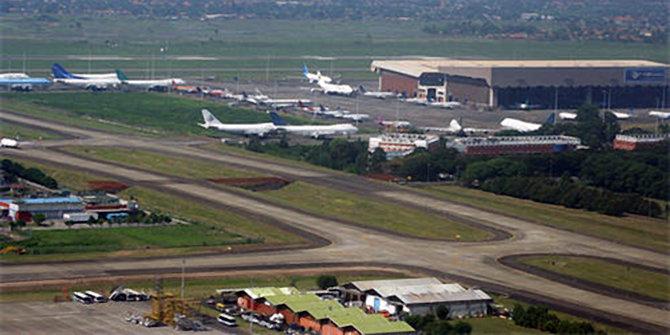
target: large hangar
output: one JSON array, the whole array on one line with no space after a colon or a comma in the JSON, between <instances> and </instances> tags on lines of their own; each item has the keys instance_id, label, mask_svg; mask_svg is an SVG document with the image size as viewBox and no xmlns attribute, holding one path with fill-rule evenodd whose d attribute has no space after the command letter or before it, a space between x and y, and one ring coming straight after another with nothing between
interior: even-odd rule
<instances>
[{"instance_id":1,"label":"large hangar","mask_svg":"<svg viewBox=\"0 0 670 335\"><path fill-rule=\"evenodd\" d=\"M419 59L415 60L374 60L371 65L371 70L379 74L379 89L436 101L455 101L492 107L517 108L522 105L538 108L575 108L585 103L592 103L605 108L666 108L668 103L668 65L644 60L464 60L442 59Z\"/></svg>"}]
</instances>

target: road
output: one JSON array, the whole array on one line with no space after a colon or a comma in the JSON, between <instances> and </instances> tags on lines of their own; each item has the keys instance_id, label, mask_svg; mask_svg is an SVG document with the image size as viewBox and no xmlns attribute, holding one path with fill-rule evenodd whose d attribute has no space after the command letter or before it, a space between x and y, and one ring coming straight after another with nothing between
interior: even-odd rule
<instances>
[{"instance_id":1,"label":"road","mask_svg":"<svg viewBox=\"0 0 670 335\"><path fill-rule=\"evenodd\" d=\"M450 242L420 239L372 230L325 217L316 216L244 195L213 184L181 179L141 170L78 157L52 148L48 143L21 150L3 151L3 156L35 159L56 165L90 172L177 195L200 199L205 202L233 208L250 214L269 217L295 228L326 238L333 243L319 248L254 253L196 256L187 258L191 271L220 269L251 266L262 268L273 264L292 265L329 263L385 264L389 266L420 268L484 287L501 288L595 316L626 323L638 331L661 333L670 329L670 315L667 311L647 305L567 285L502 265L497 258L510 255L548 252L608 257L664 269L668 267L667 255L578 234L481 210L425 195L400 187L360 180L340 173L230 154L217 153L164 141L109 134L91 130L79 129L43 120L38 120L2 111L0 119L56 130L79 138L60 141L58 146L74 140L81 144L119 145L146 149L243 166L316 181L352 179L359 191L367 189L368 195L457 217L510 233L512 238L476 243ZM0 285L29 281L101 277L123 274L164 273L178 272L180 259L161 258L156 259L90 261L27 265L3 265Z\"/></svg>"}]
</instances>

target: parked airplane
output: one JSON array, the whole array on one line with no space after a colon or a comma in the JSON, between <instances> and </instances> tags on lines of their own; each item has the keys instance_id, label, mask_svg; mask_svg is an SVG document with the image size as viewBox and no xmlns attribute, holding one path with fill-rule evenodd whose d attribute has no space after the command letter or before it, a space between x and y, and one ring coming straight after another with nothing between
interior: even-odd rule
<instances>
[{"instance_id":1,"label":"parked airplane","mask_svg":"<svg viewBox=\"0 0 670 335\"><path fill-rule=\"evenodd\" d=\"M226 124L222 123L212 114L208 110L204 109L201 111L204 121L204 123L198 125L206 129L214 129L230 133L248 136L250 135L262 137L277 130L273 122L250 124Z\"/></svg>"},{"instance_id":2,"label":"parked airplane","mask_svg":"<svg viewBox=\"0 0 670 335\"><path fill-rule=\"evenodd\" d=\"M13 90L26 91L32 90L34 85L50 85L51 81L46 78L33 78L24 73L7 73L3 74L0 74L0 87L5 87L6 86Z\"/></svg>"},{"instance_id":3,"label":"parked airplane","mask_svg":"<svg viewBox=\"0 0 670 335\"><path fill-rule=\"evenodd\" d=\"M266 95L261 92L260 90L256 89L256 96L250 96L255 104L268 106L277 109L295 107L302 107L306 105L310 105L312 102L307 99L273 99Z\"/></svg>"},{"instance_id":4,"label":"parked airplane","mask_svg":"<svg viewBox=\"0 0 670 335\"><path fill-rule=\"evenodd\" d=\"M98 78L90 79L77 76L70 73L65 70L58 64L54 64L52 67L52 71L54 78L54 82L62 83L62 84L75 86L82 87L86 89L97 90L103 90L107 89L109 85L115 87L121 83L119 79L115 76L112 78Z\"/></svg>"},{"instance_id":5,"label":"parked airplane","mask_svg":"<svg viewBox=\"0 0 670 335\"><path fill-rule=\"evenodd\" d=\"M349 113L342 115L342 117L340 118L351 120L357 122L362 122L367 120L371 117L370 116L369 114L359 113Z\"/></svg>"},{"instance_id":6,"label":"parked airplane","mask_svg":"<svg viewBox=\"0 0 670 335\"><path fill-rule=\"evenodd\" d=\"M610 109L609 113L610 112L619 120L623 120L630 119L632 116L630 114L619 112L611 111Z\"/></svg>"},{"instance_id":7,"label":"parked airplane","mask_svg":"<svg viewBox=\"0 0 670 335\"><path fill-rule=\"evenodd\" d=\"M401 101L409 103L411 103L419 105L427 106L429 103L426 99L420 98L403 98L405 99L401 99Z\"/></svg>"},{"instance_id":8,"label":"parked airplane","mask_svg":"<svg viewBox=\"0 0 670 335\"><path fill-rule=\"evenodd\" d=\"M574 120L577 118L577 114L576 113L564 112L560 112L558 115L560 119L565 120Z\"/></svg>"},{"instance_id":9,"label":"parked airplane","mask_svg":"<svg viewBox=\"0 0 670 335\"><path fill-rule=\"evenodd\" d=\"M52 67L52 71L54 75L54 78L59 78L82 79L118 79L116 72L112 73L96 74L77 74L68 72L68 71L58 63L54 63ZM57 69L59 71L53 71Z\"/></svg>"},{"instance_id":10,"label":"parked airplane","mask_svg":"<svg viewBox=\"0 0 670 335\"><path fill-rule=\"evenodd\" d=\"M376 98L380 99L384 99L394 97L398 97L398 94L397 94L393 92L373 91L368 91L364 88L365 87L361 85L359 86L359 90L363 95L363 96Z\"/></svg>"},{"instance_id":11,"label":"parked airplane","mask_svg":"<svg viewBox=\"0 0 670 335\"><path fill-rule=\"evenodd\" d=\"M31 78L25 73L4 73L0 74L0 79L26 79Z\"/></svg>"},{"instance_id":12,"label":"parked airplane","mask_svg":"<svg viewBox=\"0 0 670 335\"><path fill-rule=\"evenodd\" d=\"M463 134L461 133L470 134L489 134L494 133L500 129L479 128L463 127L456 119L452 119L448 127L422 127L419 129L429 132L433 132L453 134Z\"/></svg>"},{"instance_id":13,"label":"parked airplane","mask_svg":"<svg viewBox=\"0 0 670 335\"><path fill-rule=\"evenodd\" d=\"M394 129L396 130L407 129L411 128L412 126L411 122L407 121L400 120L392 121L386 121L382 119L384 118L379 118L378 120L378 124L384 127Z\"/></svg>"},{"instance_id":14,"label":"parked airplane","mask_svg":"<svg viewBox=\"0 0 670 335\"><path fill-rule=\"evenodd\" d=\"M309 136L317 139L324 136L349 135L356 133L359 129L351 124L316 125L288 125L276 112L270 112L273 123L278 130L293 134L304 136Z\"/></svg>"},{"instance_id":15,"label":"parked airplane","mask_svg":"<svg viewBox=\"0 0 670 335\"><path fill-rule=\"evenodd\" d=\"M670 119L670 112L652 111L648 112L649 116L655 117L659 119L664 120Z\"/></svg>"},{"instance_id":16,"label":"parked airplane","mask_svg":"<svg viewBox=\"0 0 670 335\"><path fill-rule=\"evenodd\" d=\"M511 118L506 118L502 120L501 125L505 128L515 130L521 132L529 132L538 130L545 124L555 124L555 114L553 113L549 115L546 121L542 124L533 123Z\"/></svg>"},{"instance_id":17,"label":"parked airplane","mask_svg":"<svg viewBox=\"0 0 670 335\"><path fill-rule=\"evenodd\" d=\"M173 86L186 84L183 80L179 78L160 79L148 80L130 80L121 70L117 69L116 71L118 79L125 85L134 86L144 88L150 90L167 89Z\"/></svg>"},{"instance_id":18,"label":"parked airplane","mask_svg":"<svg viewBox=\"0 0 670 335\"><path fill-rule=\"evenodd\" d=\"M321 73L318 69L316 73L310 73L306 65L304 63L303 65L303 76L308 79L309 83L317 83L321 81L325 82L326 83L331 83L333 79L329 77L322 74Z\"/></svg>"},{"instance_id":19,"label":"parked airplane","mask_svg":"<svg viewBox=\"0 0 670 335\"><path fill-rule=\"evenodd\" d=\"M350 96L354 94L355 90L351 86L343 84L334 84L321 80L317 83L320 88L313 88L311 91L313 92L320 91L326 94L339 95Z\"/></svg>"}]
</instances>

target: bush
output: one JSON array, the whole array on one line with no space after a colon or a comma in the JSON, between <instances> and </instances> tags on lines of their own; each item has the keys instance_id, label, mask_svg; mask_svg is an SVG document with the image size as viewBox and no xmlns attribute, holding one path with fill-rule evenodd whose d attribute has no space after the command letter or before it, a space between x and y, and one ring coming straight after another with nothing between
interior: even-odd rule
<instances>
[{"instance_id":1,"label":"bush","mask_svg":"<svg viewBox=\"0 0 670 335\"><path fill-rule=\"evenodd\" d=\"M336 277L332 275L321 275L317 278L316 283L317 281L317 286L322 289L325 289L336 286L338 285L338 281Z\"/></svg>"}]
</instances>

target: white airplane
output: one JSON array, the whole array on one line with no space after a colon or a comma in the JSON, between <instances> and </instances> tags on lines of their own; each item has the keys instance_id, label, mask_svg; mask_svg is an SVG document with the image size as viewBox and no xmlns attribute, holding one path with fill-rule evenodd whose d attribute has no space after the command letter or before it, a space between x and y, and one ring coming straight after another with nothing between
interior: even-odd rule
<instances>
[{"instance_id":1,"label":"white airplane","mask_svg":"<svg viewBox=\"0 0 670 335\"><path fill-rule=\"evenodd\" d=\"M256 89L256 95L250 97L258 104L268 106L277 109L295 107L303 107L312 103L310 99L273 99L266 95L261 92L260 90Z\"/></svg>"},{"instance_id":2,"label":"white airplane","mask_svg":"<svg viewBox=\"0 0 670 335\"><path fill-rule=\"evenodd\" d=\"M452 119L448 127L422 127L419 129L429 132L448 133L453 134L457 134L462 132L468 134L487 134L494 133L500 129L475 128L467 127L462 127L460 123L456 120Z\"/></svg>"},{"instance_id":3,"label":"white airplane","mask_svg":"<svg viewBox=\"0 0 670 335\"><path fill-rule=\"evenodd\" d=\"M619 120L623 120L630 119L632 116L630 114L619 112L611 111L610 109L609 113L610 112Z\"/></svg>"},{"instance_id":4,"label":"white airplane","mask_svg":"<svg viewBox=\"0 0 670 335\"><path fill-rule=\"evenodd\" d=\"M86 89L97 90L104 90L111 86L115 87L122 82L115 76L111 78L94 78L92 79L75 76L72 74L66 71L58 64L54 64L52 70L54 78L54 82L62 83L62 84L75 86L82 87Z\"/></svg>"},{"instance_id":5,"label":"white airplane","mask_svg":"<svg viewBox=\"0 0 670 335\"><path fill-rule=\"evenodd\" d=\"M521 132L530 132L538 130L545 124L555 124L555 114L553 113L549 115L546 121L542 124L533 123L511 118L506 118L502 120L501 125L505 128L515 130Z\"/></svg>"},{"instance_id":6,"label":"white airplane","mask_svg":"<svg viewBox=\"0 0 670 335\"><path fill-rule=\"evenodd\" d=\"M25 73L4 73L0 74L0 79L26 79L31 78Z\"/></svg>"},{"instance_id":7,"label":"white airplane","mask_svg":"<svg viewBox=\"0 0 670 335\"><path fill-rule=\"evenodd\" d=\"M565 120L574 120L577 118L577 114L576 113L564 112L560 112L558 115L560 119Z\"/></svg>"},{"instance_id":8,"label":"white airplane","mask_svg":"<svg viewBox=\"0 0 670 335\"><path fill-rule=\"evenodd\" d=\"M357 122L362 122L367 120L370 119L370 115L369 114L359 113L348 113L350 114L345 114L340 118L351 120Z\"/></svg>"},{"instance_id":9,"label":"white airplane","mask_svg":"<svg viewBox=\"0 0 670 335\"><path fill-rule=\"evenodd\" d=\"M118 79L116 72L112 73L96 74L77 74L68 72L64 67L57 63L52 65L52 71L54 75L54 78L61 78L84 79Z\"/></svg>"},{"instance_id":10,"label":"white airplane","mask_svg":"<svg viewBox=\"0 0 670 335\"><path fill-rule=\"evenodd\" d=\"M376 98L380 99L384 99L394 97L398 97L398 94L392 92L374 91L368 91L361 85L359 86L359 90L363 95L363 96Z\"/></svg>"},{"instance_id":11,"label":"white airplane","mask_svg":"<svg viewBox=\"0 0 670 335\"><path fill-rule=\"evenodd\" d=\"M278 130L293 134L304 136L309 136L317 139L324 136L349 135L356 133L359 129L351 124L316 125L288 125L279 115L274 112L270 112L273 123Z\"/></svg>"},{"instance_id":12,"label":"white airplane","mask_svg":"<svg viewBox=\"0 0 670 335\"><path fill-rule=\"evenodd\" d=\"M442 108L451 109L462 106L463 105L459 102L453 101L448 101L446 102L432 102L428 104L431 106L438 107Z\"/></svg>"},{"instance_id":13,"label":"white airplane","mask_svg":"<svg viewBox=\"0 0 670 335\"><path fill-rule=\"evenodd\" d=\"M204 123L198 125L206 129L214 129L230 133L248 136L250 135L262 137L277 130L277 128L272 122L251 124L226 124L222 123L212 114L208 110L204 109L201 111L204 121Z\"/></svg>"},{"instance_id":14,"label":"white airplane","mask_svg":"<svg viewBox=\"0 0 670 335\"><path fill-rule=\"evenodd\" d=\"M326 94L338 95L349 96L353 95L355 91L351 86L343 84L333 84L322 80L317 83L319 87L318 89L311 89L312 92L320 91Z\"/></svg>"},{"instance_id":15,"label":"white airplane","mask_svg":"<svg viewBox=\"0 0 670 335\"><path fill-rule=\"evenodd\" d=\"M664 120L670 119L670 112L652 111L648 112L649 116L655 117L659 119Z\"/></svg>"},{"instance_id":16,"label":"white airplane","mask_svg":"<svg viewBox=\"0 0 670 335\"><path fill-rule=\"evenodd\" d=\"M380 118L378 122L378 124L384 127L386 127L396 129L407 129L412 127L412 126L411 122L407 121L398 120L396 121L386 121Z\"/></svg>"},{"instance_id":17,"label":"white airplane","mask_svg":"<svg viewBox=\"0 0 670 335\"><path fill-rule=\"evenodd\" d=\"M182 85L186 83L180 78L159 79L149 80L131 80L120 70L116 69L117 77L123 84L131 86L141 87L150 90L161 88L167 88L171 87L175 85Z\"/></svg>"},{"instance_id":18,"label":"white airplane","mask_svg":"<svg viewBox=\"0 0 670 335\"><path fill-rule=\"evenodd\" d=\"M315 73L310 73L306 65L304 63L303 66L303 76L308 79L309 83L317 83L322 81L326 83L331 83L333 79L329 77L324 75L319 71Z\"/></svg>"},{"instance_id":19,"label":"white airplane","mask_svg":"<svg viewBox=\"0 0 670 335\"><path fill-rule=\"evenodd\" d=\"M426 106L430 103L425 99L419 98L405 98L400 101Z\"/></svg>"},{"instance_id":20,"label":"white airplane","mask_svg":"<svg viewBox=\"0 0 670 335\"><path fill-rule=\"evenodd\" d=\"M319 107L303 107L303 110L307 112L311 112L315 115L319 115L328 117L339 118L343 118L345 114L346 115L350 114L350 112L345 110L339 109L339 108L332 110L322 105L317 106Z\"/></svg>"}]
</instances>

